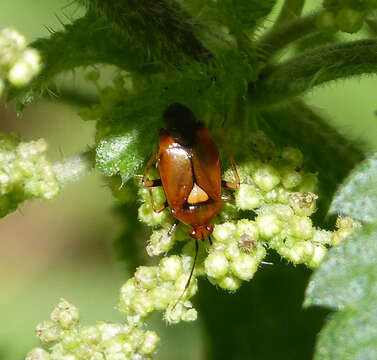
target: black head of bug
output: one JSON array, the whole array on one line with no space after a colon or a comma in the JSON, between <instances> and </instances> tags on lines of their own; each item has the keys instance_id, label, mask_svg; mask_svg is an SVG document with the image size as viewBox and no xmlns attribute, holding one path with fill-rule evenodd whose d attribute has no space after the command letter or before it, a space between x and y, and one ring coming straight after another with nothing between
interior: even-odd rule
<instances>
[{"instance_id":1,"label":"black head of bug","mask_svg":"<svg viewBox=\"0 0 377 360\"><path fill-rule=\"evenodd\" d=\"M197 121L194 115L190 109L184 105L179 103L175 103L168 106L164 112L163 117L165 127L162 131L166 132L177 140L177 142L184 146L188 146L192 145L197 130L202 124Z\"/></svg>"}]
</instances>

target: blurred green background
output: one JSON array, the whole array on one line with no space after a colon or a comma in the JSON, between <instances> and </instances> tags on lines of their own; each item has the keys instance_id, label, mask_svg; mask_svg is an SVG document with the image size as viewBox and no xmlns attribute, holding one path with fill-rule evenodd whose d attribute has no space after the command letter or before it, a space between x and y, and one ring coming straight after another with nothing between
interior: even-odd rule
<instances>
[{"instance_id":1,"label":"blurred green background","mask_svg":"<svg viewBox=\"0 0 377 360\"><path fill-rule=\"evenodd\" d=\"M112 241L122 228L121 220L113 210L114 204L109 190L104 186L100 176L93 174L80 182L70 186L56 199L50 202L35 202L24 204L21 209L0 221L0 360L15 360L22 359L27 350L38 344L34 334L34 327L40 321L46 319L60 297L65 297L81 309L84 324L103 319L118 321L122 319L116 308L119 288L127 277L124 265L117 260L113 250ZM53 161L82 151L93 143L94 128L92 123L82 123L77 114L78 108L49 101L43 101L29 107L22 117L17 117L13 106L6 107L0 104L0 132L13 131L19 132L26 140L44 137L50 145L49 154ZM362 144L365 150L375 150L377 146L377 79L370 76L364 78L337 82L318 88L306 95L307 101L325 115L340 132ZM48 35L48 28L59 29L61 25L57 16L64 22L81 15L82 10L70 1L58 0L16 0L0 2L0 29L7 26L16 27L27 36L29 40ZM152 319L153 326L162 338L158 359L205 359L205 335L200 323L167 327L158 315ZM81 87L79 70L76 74L67 74L63 79ZM313 1L305 10L315 6ZM244 286L254 286L252 282Z\"/></svg>"}]
</instances>

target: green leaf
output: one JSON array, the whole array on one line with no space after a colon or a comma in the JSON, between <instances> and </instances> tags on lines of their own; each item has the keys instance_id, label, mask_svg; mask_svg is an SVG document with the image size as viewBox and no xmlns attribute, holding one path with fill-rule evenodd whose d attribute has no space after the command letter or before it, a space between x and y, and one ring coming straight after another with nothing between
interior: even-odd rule
<instances>
[{"instance_id":1,"label":"green leaf","mask_svg":"<svg viewBox=\"0 0 377 360\"><path fill-rule=\"evenodd\" d=\"M316 352L314 358L316 360L371 360L377 358L377 313L376 298L371 296L362 301L355 307L350 307L339 313L334 314L329 322L321 332L317 345Z\"/></svg>"},{"instance_id":2,"label":"green leaf","mask_svg":"<svg viewBox=\"0 0 377 360\"><path fill-rule=\"evenodd\" d=\"M244 30L252 29L257 25L258 21L262 19L269 14L276 2L275 0L266 0L262 1L258 0L239 0L235 1L231 0L219 0L218 5L219 9L225 19L229 24L236 32Z\"/></svg>"},{"instance_id":3,"label":"green leaf","mask_svg":"<svg viewBox=\"0 0 377 360\"><path fill-rule=\"evenodd\" d=\"M126 182L142 168L147 157L152 155L152 146L155 142L157 138L157 128L158 118L148 117L142 119L139 117L137 122L130 121L125 124L121 124L116 131L104 137L99 141L96 152L96 166L107 176L111 176L119 174L122 178L122 182Z\"/></svg>"},{"instance_id":4,"label":"green leaf","mask_svg":"<svg viewBox=\"0 0 377 360\"><path fill-rule=\"evenodd\" d=\"M343 310L332 316L326 326L320 334L316 350L315 360L349 360L353 359L364 360L377 359L377 309L375 301L377 296L377 223L364 225L365 226L339 246L331 249L324 261L312 277L307 289L305 305L318 305L330 307L334 309Z\"/></svg>"},{"instance_id":5,"label":"green leaf","mask_svg":"<svg viewBox=\"0 0 377 360\"><path fill-rule=\"evenodd\" d=\"M335 309L342 309L347 306L355 304L362 299L372 294L377 295L377 223L365 225L364 227L338 246L330 249L328 255L312 277L307 289L305 305L319 305L331 307Z\"/></svg>"},{"instance_id":6,"label":"green leaf","mask_svg":"<svg viewBox=\"0 0 377 360\"><path fill-rule=\"evenodd\" d=\"M338 189L331 205L330 212L333 213L340 213L350 216L355 219L365 222L371 222L377 220L377 153L375 153L357 166L351 173L342 185Z\"/></svg>"}]
</instances>

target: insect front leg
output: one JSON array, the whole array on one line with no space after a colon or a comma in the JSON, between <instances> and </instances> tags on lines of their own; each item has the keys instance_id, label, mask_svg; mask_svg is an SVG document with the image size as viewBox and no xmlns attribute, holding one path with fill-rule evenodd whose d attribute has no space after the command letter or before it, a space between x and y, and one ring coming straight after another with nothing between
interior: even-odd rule
<instances>
[{"instance_id":1,"label":"insect front leg","mask_svg":"<svg viewBox=\"0 0 377 360\"><path fill-rule=\"evenodd\" d=\"M168 205L166 201L162 206L158 207L157 207L155 203L153 194L152 189L154 187L162 186L161 179L156 179L152 180L148 178L149 171L156 159L156 154L153 154L151 158L149 160L146 167L142 180L142 186L148 188L151 200L152 207L155 213L159 213L163 211Z\"/></svg>"},{"instance_id":2,"label":"insect front leg","mask_svg":"<svg viewBox=\"0 0 377 360\"><path fill-rule=\"evenodd\" d=\"M229 155L231 163L233 173L235 181L233 182L222 180L222 186L232 190L235 190L239 188L240 184L240 180L237 169L235 161L232 153L229 150Z\"/></svg>"}]
</instances>

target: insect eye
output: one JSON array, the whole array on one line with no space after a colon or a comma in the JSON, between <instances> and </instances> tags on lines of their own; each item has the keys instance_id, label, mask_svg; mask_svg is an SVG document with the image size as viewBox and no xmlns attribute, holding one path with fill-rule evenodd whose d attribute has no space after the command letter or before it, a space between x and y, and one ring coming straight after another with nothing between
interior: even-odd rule
<instances>
[{"instance_id":1,"label":"insect eye","mask_svg":"<svg viewBox=\"0 0 377 360\"><path fill-rule=\"evenodd\" d=\"M211 225L207 225L206 228L207 231L211 231L212 232L213 231L213 227Z\"/></svg>"},{"instance_id":2,"label":"insect eye","mask_svg":"<svg viewBox=\"0 0 377 360\"><path fill-rule=\"evenodd\" d=\"M196 230L192 229L194 230L191 230L189 234L191 236L189 237L196 238L197 233Z\"/></svg>"}]
</instances>

